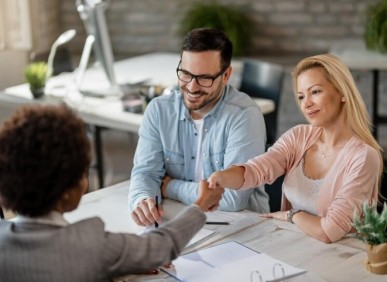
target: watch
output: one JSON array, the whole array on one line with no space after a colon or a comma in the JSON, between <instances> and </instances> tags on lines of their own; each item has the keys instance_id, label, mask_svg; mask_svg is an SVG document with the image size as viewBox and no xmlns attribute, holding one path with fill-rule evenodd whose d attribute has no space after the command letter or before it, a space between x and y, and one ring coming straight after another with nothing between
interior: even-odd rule
<instances>
[{"instance_id":1,"label":"watch","mask_svg":"<svg viewBox=\"0 0 387 282\"><path fill-rule=\"evenodd\" d=\"M301 210L293 208L291 209L287 212L287 221L291 223L295 223L293 221L293 216L297 213L301 211Z\"/></svg>"}]
</instances>

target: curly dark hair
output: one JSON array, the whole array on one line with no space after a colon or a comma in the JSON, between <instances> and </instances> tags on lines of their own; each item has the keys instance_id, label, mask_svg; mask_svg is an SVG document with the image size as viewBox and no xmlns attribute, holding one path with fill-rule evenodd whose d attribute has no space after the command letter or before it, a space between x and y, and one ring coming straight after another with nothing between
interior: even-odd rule
<instances>
[{"instance_id":1,"label":"curly dark hair","mask_svg":"<svg viewBox=\"0 0 387 282\"><path fill-rule=\"evenodd\" d=\"M44 215L51 211L64 193L79 183L90 165L90 144L83 121L70 109L65 104L60 105L37 105L25 106L14 113L11 117L6 120L0 130L0 202L3 206L20 214L33 217Z\"/></svg>"}]
</instances>

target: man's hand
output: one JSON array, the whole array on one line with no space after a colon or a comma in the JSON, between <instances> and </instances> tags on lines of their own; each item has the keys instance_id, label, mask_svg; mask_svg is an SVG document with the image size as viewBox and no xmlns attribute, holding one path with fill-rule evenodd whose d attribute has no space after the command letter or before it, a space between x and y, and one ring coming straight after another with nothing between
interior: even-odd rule
<instances>
[{"instance_id":1,"label":"man's hand","mask_svg":"<svg viewBox=\"0 0 387 282\"><path fill-rule=\"evenodd\" d=\"M133 219L136 223L137 224L141 226L148 226L152 225L156 222L160 224L161 224L162 214L163 216L163 210L161 206L159 204L158 209L157 209L155 205L155 202L153 198L148 198L141 201L136 208L131 214L131 215Z\"/></svg>"},{"instance_id":2,"label":"man's hand","mask_svg":"<svg viewBox=\"0 0 387 282\"><path fill-rule=\"evenodd\" d=\"M161 192L164 199L168 198L167 195L167 187L169 183L172 179L170 176L166 175L165 175L162 181L161 188Z\"/></svg>"},{"instance_id":3,"label":"man's hand","mask_svg":"<svg viewBox=\"0 0 387 282\"><path fill-rule=\"evenodd\" d=\"M219 201L221 200L221 198L225 188L218 186L212 189L209 189L208 184L208 182L204 180L199 181L198 198L195 203L197 205L204 211L211 211L216 210L219 205Z\"/></svg>"}]
</instances>

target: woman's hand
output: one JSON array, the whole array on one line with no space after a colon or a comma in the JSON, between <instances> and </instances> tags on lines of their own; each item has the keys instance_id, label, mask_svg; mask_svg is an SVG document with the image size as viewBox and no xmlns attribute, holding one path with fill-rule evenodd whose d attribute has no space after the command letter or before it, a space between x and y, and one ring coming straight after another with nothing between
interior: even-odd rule
<instances>
[{"instance_id":1,"label":"woman's hand","mask_svg":"<svg viewBox=\"0 0 387 282\"><path fill-rule=\"evenodd\" d=\"M259 216L266 218L271 218L284 221L287 221L287 215L288 211L278 211L278 212L262 214Z\"/></svg>"},{"instance_id":2,"label":"woman's hand","mask_svg":"<svg viewBox=\"0 0 387 282\"><path fill-rule=\"evenodd\" d=\"M221 187L238 190L243 185L244 181L244 176L245 168L241 166L233 166L229 168L224 170L215 172L209 177L207 181L209 184L209 188L214 189L218 187Z\"/></svg>"}]
</instances>

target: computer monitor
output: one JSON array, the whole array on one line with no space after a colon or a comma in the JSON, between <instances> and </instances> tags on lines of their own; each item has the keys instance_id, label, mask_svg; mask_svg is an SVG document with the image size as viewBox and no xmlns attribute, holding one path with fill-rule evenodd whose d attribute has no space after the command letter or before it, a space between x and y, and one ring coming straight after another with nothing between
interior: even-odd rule
<instances>
[{"instance_id":1,"label":"computer monitor","mask_svg":"<svg viewBox=\"0 0 387 282\"><path fill-rule=\"evenodd\" d=\"M89 37L93 37L93 47L95 58L99 62L104 73L105 74L110 85L106 88L97 87L93 89L84 89L80 88L80 91L84 94L88 94L97 96L112 95L122 95L122 91L120 87L117 83L113 67L114 59L110 38L105 16L105 12L108 6L108 1L102 0L76 0L76 7L85 26L86 31ZM78 71L82 72L86 70L81 69ZM81 81L78 84L79 88L82 81ZM85 48L88 46L85 43ZM87 53L87 60L89 57ZM82 75L77 77L84 77Z\"/></svg>"}]
</instances>

